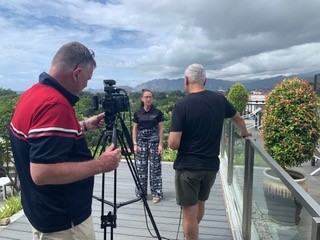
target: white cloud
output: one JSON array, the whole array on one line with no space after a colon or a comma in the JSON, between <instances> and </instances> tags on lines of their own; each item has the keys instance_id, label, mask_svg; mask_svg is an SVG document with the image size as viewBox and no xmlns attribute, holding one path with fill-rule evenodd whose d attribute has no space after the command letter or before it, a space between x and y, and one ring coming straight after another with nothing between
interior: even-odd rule
<instances>
[{"instance_id":1,"label":"white cloud","mask_svg":"<svg viewBox=\"0 0 320 240\"><path fill-rule=\"evenodd\" d=\"M233 64L217 71L208 71L208 77L225 78L232 78L236 80L263 78L279 75L281 74L286 75L311 72L320 69L317 60L320 56L320 43L310 43L312 44L307 44L291 47L287 49L280 50L259 54L241 59L240 62Z\"/></svg>"},{"instance_id":2,"label":"white cloud","mask_svg":"<svg viewBox=\"0 0 320 240\"><path fill-rule=\"evenodd\" d=\"M141 82L162 77L172 78L181 77L186 66L194 62L202 63L208 71L208 76L232 80L254 78L261 76L272 76L280 74L299 73L319 70L318 64L320 44L320 20L318 12L320 0L309 0L307 4L303 1L279 0L241 1L195 0L161 0L157 1L141 0L106 1L70 0L45 1L41 0L0 0L0 67L2 76L0 86L16 89L26 88L36 81L40 71L48 71L51 59L58 48L64 43L75 40L82 42L95 51L98 65L89 87L100 87L103 78L113 78L122 84L136 85Z\"/></svg>"}]
</instances>

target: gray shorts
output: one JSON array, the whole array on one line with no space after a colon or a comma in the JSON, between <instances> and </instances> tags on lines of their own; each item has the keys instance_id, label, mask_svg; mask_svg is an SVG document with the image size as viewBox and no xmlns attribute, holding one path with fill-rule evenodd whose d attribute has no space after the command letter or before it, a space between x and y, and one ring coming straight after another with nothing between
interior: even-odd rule
<instances>
[{"instance_id":1,"label":"gray shorts","mask_svg":"<svg viewBox=\"0 0 320 240\"><path fill-rule=\"evenodd\" d=\"M208 171L204 170L198 171L180 170L176 170L175 175L176 200L176 203L181 206L191 206L195 205L200 201L206 201L209 197L210 191L215 181L216 177L217 171Z\"/></svg>"}]
</instances>

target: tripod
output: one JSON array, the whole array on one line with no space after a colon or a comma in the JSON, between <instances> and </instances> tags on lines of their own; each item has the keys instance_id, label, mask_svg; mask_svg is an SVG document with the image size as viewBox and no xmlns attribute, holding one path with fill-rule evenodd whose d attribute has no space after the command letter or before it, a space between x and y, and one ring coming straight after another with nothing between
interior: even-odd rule
<instances>
[{"instance_id":1,"label":"tripod","mask_svg":"<svg viewBox=\"0 0 320 240\"><path fill-rule=\"evenodd\" d=\"M117 203L117 198L116 194L117 188L117 169L114 170L114 185L113 183L114 190L113 203L109 201L105 200L105 173L102 173L102 183L101 198L93 195L93 198L101 202L101 226L104 230L104 240L106 240L107 231L107 227L110 227L110 236L111 240L113 240L113 231L117 226L116 219L117 221L117 209L121 207L138 201L142 199L145 208L147 212L156 234L158 239L161 240L161 237L153 217L149 206L146 199L146 193L142 189L140 181L138 177L137 171L131 159L128 151L128 147L125 141L126 140L129 146L131 152L133 152L133 143L127 128L124 123L123 119L119 112L112 118L113 122L109 119L106 120L106 128L100 136L94 153L94 158L100 146L101 147L100 154L101 155L105 149L108 143L113 143L117 148L117 143L119 142L121 148L121 152L125 157L135 184L140 196L136 199L135 199L120 203ZM104 210L104 204L107 204L113 207L113 212L109 211L107 215L105 215ZM120 121L123 132L118 127L118 120Z\"/></svg>"}]
</instances>

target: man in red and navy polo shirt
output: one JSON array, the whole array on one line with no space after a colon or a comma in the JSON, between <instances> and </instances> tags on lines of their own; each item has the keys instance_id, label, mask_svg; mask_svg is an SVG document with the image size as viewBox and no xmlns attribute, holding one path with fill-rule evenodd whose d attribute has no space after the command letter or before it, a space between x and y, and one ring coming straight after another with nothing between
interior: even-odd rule
<instances>
[{"instance_id":1,"label":"man in red and navy polo shirt","mask_svg":"<svg viewBox=\"0 0 320 240\"><path fill-rule=\"evenodd\" d=\"M87 86L87 82L91 79L96 64L93 53L83 44L76 42L71 42L61 47L53 58L49 74L45 73L40 74L39 82L22 94L15 109L10 126L10 136L13 154L17 171L20 178L22 203L25 214L32 225L33 239L95 239L91 215L92 194L95 174L111 171L118 168L121 152L112 145L94 161L84 138L84 131L97 129L103 125L103 114L94 116L79 124L73 106L79 99L80 92Z\"/></svg>"}]
</instances>

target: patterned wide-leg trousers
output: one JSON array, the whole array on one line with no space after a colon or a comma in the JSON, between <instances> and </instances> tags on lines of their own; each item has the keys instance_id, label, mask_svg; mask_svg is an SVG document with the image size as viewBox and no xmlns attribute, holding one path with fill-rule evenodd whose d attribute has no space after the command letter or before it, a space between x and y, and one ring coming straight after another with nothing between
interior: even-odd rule
<instances>
[{"instance_id":1,"label":"patterned wide-leg trousers","mask_svg":"<svg viewBox=\"0 0 320 240\"><path fill-rule=\"evenodd\" d=\"M135 158L135 162L139 180L141 184L142 189L140 190L147 195L148 179L148 159L150 164L150 190L153 197L163 198L162 185L162 174L161 170L162 166L161 161L161 156L158 152L158 143L153 143L141 141L138 141L138 145L139 151ZM139 196L139 192L136 188L136 195Z\"/></svg>"}]
</instances>

